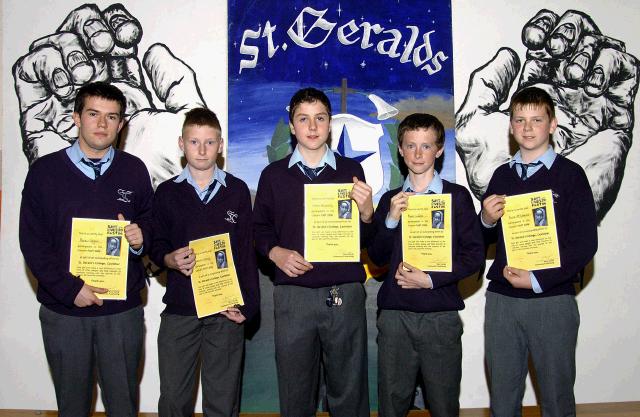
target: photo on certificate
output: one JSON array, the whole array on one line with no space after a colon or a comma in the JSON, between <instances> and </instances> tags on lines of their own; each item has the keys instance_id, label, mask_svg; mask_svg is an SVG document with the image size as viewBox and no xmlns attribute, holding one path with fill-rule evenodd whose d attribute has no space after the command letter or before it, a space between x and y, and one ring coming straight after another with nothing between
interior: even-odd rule
<instances>
[{"instance_id":1,"label":"photo on certificate","mask_svg":"<svg viewBox=\"0 0 640 417\"><path fill-rule=\"evenodd\" d=\"M125 300L126 296L129 246L124 234L124 227L130 223L125 221L102 219L72 218L71 244L69 266L69 270L73 275L78 276L89 285L101 288L105 288L109 291L104 294L96 294L100 299L118 300Z\"/></svg>"},{"instance_id":2,"label":"photo on certificate","mask_svg":"<svg viewBox=\"0 0 640 417\"><path fill-rule=\"evenodd\" d=\"M506 197L504 213L501 221L508 265L514 267L530 271L551 268L560 267L560 257L556 227L552 190L546 190L540 192L530 193Z\"/></svg>"},{"instance_id":3,"label":"photo on certificate","mask_svg":"<svg viewBox=\"0 0 640 417\"><path fill-rule=\"evenodd\" d=\"M224 269L228 268L226 249L222 249L215 252L216 263L217 269Z\"/></svg>"},{"instance_id":4,"label":"photo on certificate","mask_svg":"<svg viewBox=\"0 0 640 417\"><path fill-rule=\"evenodd\" d=\"M353 185L352 183L344 183L340 184L305 184L305 206L304 219L305 235L304 258L310 262L358 262L360 258L360 236L359 213L349 195Z\"/></svg>"},{"instance_id":5,"label":"photo on certificate","mask_svg":"<svg viewBox=\"0 0 640 417\"><path fill-rule=\"evenodd\" d=\"M196 263L191 276L191 281L198 318L209 316L239 305L245 305L237 276L231 245L229 232L196 240L189 242L189 247L195 252Z\"/></svg>"},{"instance_id":6,"label":"photo on certificate","mask_svg":"<svg viewBox=\"0 0 640 417\"><path fill-rule=\"evenodd\" d=\"M341 219L351 219L352 215L352 202L349 198L348 200L338 200L338 217Z\"/></svg>"},{"instance_id":7,"label":"photo on certificate","mask_svg":"<svg viewBox=\"0 0 640 417\"><path fill-rule=\"evenodd\" d=\"M452 242L451 217L452 207L450 194L422 194L409 196L407 209L403 212L401 217L403 261L423 271L441 271L450 272L452 268Z\"/></svg>"},{"instance_id":8,"label":"photo on certificate","mask_svg":"<svg viewBox=\"0 0 640 417\"><path fill-rule=\"evenodd\" d=\"M106 255L111 256L120 256L121 243L121 239L123 239L119 236L108 236L106 239Z\"/></svg>"}]
</instances>

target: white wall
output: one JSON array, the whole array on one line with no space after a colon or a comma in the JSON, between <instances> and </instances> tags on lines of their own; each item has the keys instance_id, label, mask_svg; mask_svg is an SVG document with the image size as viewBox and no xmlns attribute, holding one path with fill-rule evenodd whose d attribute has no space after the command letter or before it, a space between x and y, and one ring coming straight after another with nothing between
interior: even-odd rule
<instances>
[{"instance_id":1,"label":"white wall","mask_svg":"<svg viewBox=\"0 0 640 417\"><path fill-rule=\"evenodd\" d=\"M21 191L27 164L21 153L17 106L10 67L32 41L43 35L43 27L54 30L71 9L83 3L78 1L32 1L2 0L2 36L3 170L2 238L0 244L0 408L56 409L55 397L43 350L37 313L38 307L18 246L17 222ZM638 296L640 283L634 276L640 267L637 247L640 242L640 223L634 215L639 211L640 151L636 145L629 153L625 178L616 203L599 228L600 248L594 262L594 277L578 297L582 319L578 346L576 396L578 403L639 400L640 370L637 349L640 345ZM524 48L520 43L521 26L541 8L545 7L562 14L567 8L576 8L591 15L604 33L627 42L627 51L640 57L639 7L629 1L533 2L453 0L454 49L456 108L462 103L470 73L490 59L500 46L510 46L524 59ZM161 2L137 1L126 4L141 22L144 32L139 55L143 54L151 43L164 42L179 57L189 57L188 62L198 74L201 89L209 105L221 113L223 126L227 126L226 107L226 2L184 1L177 7L164 7ZM466 300L467 308L462 313L465 326L461 406L466 407L487 407L488 399L483 362L483 330L484 286ZM162 288L152 284L145 313L147 330L146 358L141 389L141 411L156 411L158 392L157 362L155 338L158 330ZM529 385L525 397L525 404L535 404L533 391ZM190 22L188 28L175 29L175 21ZM464 170L458 162L458 178L464 183ZM101 8L112 2L99 2Z\"/></svg>"}]
</instances>

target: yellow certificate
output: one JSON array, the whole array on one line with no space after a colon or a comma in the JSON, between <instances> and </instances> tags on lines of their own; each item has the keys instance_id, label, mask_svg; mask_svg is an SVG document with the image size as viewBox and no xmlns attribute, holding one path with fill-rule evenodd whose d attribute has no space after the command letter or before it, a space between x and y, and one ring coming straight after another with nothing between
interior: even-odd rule
<instances>
[{"instance_id":1,"label":"yellow certificate","mask_svg":"<svg viewBox=\"0 0 640 417\"><path fill-rule=\"evenodd\" d=\"M502 227L508 265L528 271L561 267L552 193L551 190L544 191L506 197L504 213L502 220Z\"/></svg>"},{"instance_id":2,"label":"yellow certificate","mask_svg":"<svg viewBox=\"0 0 640 417\"><path fill-rule=\"evenodd\" d=\"M343 184L305 184L305 235L304 258L310 262L358 262L360 258L360 243L359 212L354 201L350 199L349 194L353 186L350 182Z\"/></svg>"},{"instance_id":3,"label":"yellow certificate","mask_svg":"<svg viewBox=\"0 0 640 417\"><path fill-rule=\"evenodd\" d=\"M108 293L95 295L101 299L120 300L126 300L127 292L127 278L129 245L124 235L124 228L130 221L124 221L100 219L72 218L72 225L70 259L70 271L72 275L78 276L88 285L108 289Z\"/></svg>"},{"instance_id":4,"label":"yellow certificate","mask_svg":"<svg viewBox=\"0 0 640 417\"><path fill-rule=\"evenodd\" d=\"M209 316L239 305L245 305L239 284L233 257L229 234L225 233L188 242L190 248L194 251L196 258L196 264L191 276L191 281L198 318Z\"/></svg>"},{"instance_id":5,"label":"yellow certificate","mask_svg":"<svg viewBox=\"0 0 640 417\"><path fill-rule=\"evenodd\" d=\"M450 194L428 194L426 195L415 195L408 197L408 207L401 215L403 261L423 271L437 271L452 272L452 238L451 211L452 207Z\"/></svg>"}]
</instances>

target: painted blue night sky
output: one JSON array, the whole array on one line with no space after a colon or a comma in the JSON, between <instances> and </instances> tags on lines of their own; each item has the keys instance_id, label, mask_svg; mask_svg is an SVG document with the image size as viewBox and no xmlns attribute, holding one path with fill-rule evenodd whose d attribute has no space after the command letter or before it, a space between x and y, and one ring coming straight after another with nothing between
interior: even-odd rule
<instances>
[{"instance_id":1,"label":"painted blue night sky","mask_svg":"<svg viewBox=\"0 0 640 417\"><path fill-rule=\"evenodd\" d=\"M278 121L288 122L287 106L291 96L301 87L313 86L326 92L332 103L334 116L341 113L341 81L347 79L346 113L375 125L394 124L409 114L418 111L432 113L442 120L447 130L446 155L441 173L444 178L455 181L453 117L453 89L450 3L441 1L351 1L347 2L325 1L294 2L229 0L229 126L228 169L255 190L261 171L268 163L266 147L270 143ZM376 201L388 187L390 158L388 144L391 140L385 128L374 146L382 166L379 173L373 173L364 166L368 181L371 175L384 175L383 186L376 195ZM398 110L396 116L383 120L378 119L376 106L367 98L373 93ZM341 142L332 145L352 157L360 155L373 157L371 149L355 149L350 142ZM349 134L341 135L342 128L333 136L350 139Z\"/></svg>"}]
</instances>

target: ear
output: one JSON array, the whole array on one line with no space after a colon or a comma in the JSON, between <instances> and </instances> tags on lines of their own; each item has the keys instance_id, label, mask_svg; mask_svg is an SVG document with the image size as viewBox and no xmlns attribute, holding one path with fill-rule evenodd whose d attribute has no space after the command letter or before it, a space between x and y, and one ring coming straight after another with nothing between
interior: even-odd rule
<instances>
[{"instance_id":1,"label":"ear","mask_svg":"<svg viewBox=\"0 0 640 417\"><path fill-rule=\"evenodd\" d=\"M72 118L77 128L80 128L81 126L81 118L79 113L75 112L72 113Z\"/></svg>"},{"instance_id":2,"label":"ear","mask_svg":"<svg viewBox=\"0 0 640 417\"><path fill-rule=\"evenodd\" d=\"M550 125L549 134L552 135L555 131L558 125L558 122L556 117L554 117L551 121Z\"/></svg>"},{"instance_id":3,"label":"ear","mask_svg":"<svg viewBox=\"0 0 640 417\"><path fill-rule=\"evenodd\" d=\"M438 150L436 154L436 158L442 157L440 156L443 154L444 150L444 143L443 146Z\"/></svg>"},{"instance_id":4,"label":"ear","mask_svg":"<svg viewBox=\"0 0 640 417\"><path fill-rule=\"evenodd\" d=\"M224 145L224 141L222 137L220 137L219 141L218 154L222 154L223 153Z\"/></svg>"},{"instance_id":5,"label":"ear","mask_svg":"<svg viewBox=\"0 0 640 417\"><path fill-rule=\"evenodd\" d=\"M400 155L400 156L404 158L404 154L401 143L399 143L398 146L398 151Z\"/></svg>"},{"instance_id":6,"label":"ear","mask_svg":"<svg viewBox=\"0 0 640 417\"><path fill-rule=\"evenodd\" d=\"M289 122L289 126L291 134L295 136L295 130L294 126L292 122Z\"/></svg>"},{"instance_id":7,"label":"ear","mask_svg":"<svg viewBox=\"0 0 640 417\"><path fill-rule=\"evenodd\" d=\"M178 140L178 144L181 151L184 152L184 141L182 137L183 136L179 136Z\"/></svg>"},{"instance_id":8,"label":"ear","mask_svg":"<svg viewBox=\"0 0 640 417\"><path fill-rule=\"evenodd\" d=\"M125 122L125 119L123 118L122 117L119 123L118 128L117 130L119 134L119 132L120 132Z\"/></svg>"}]
</instances>

